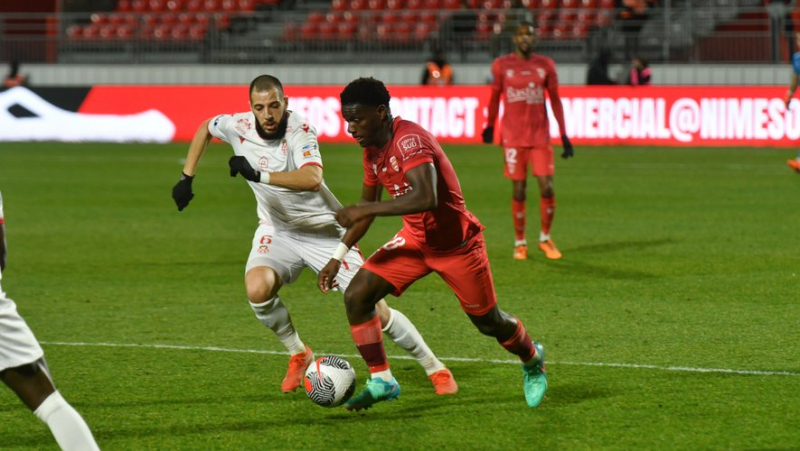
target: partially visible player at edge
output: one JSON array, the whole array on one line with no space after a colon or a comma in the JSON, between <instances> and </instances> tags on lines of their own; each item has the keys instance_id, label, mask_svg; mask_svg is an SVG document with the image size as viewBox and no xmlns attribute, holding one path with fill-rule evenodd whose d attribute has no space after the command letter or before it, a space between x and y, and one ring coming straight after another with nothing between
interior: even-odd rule
<instances>
[{"instance_id":1,"label":"partially visible player at edge","mask_svg":"<svg viewBox=\"0 0 800 451\"><path fill-rule=\"evenodd\" d=\"M8 299L0 286L0 378L40 420L47 424L61 449L86 451L99 449L89 428L81 416L62 396L56 389L43 355L43 351L32 332L18 312L14 300ZM0 280L6 267L7 257L2 195L0 195Z\"/></svg>"},{"instance_id":2,"label":"partially visible player at edge","mask_svg":"<svg viewBox=\"0 0 800 451\"><path fill-rule=\"evenodd\" d=\"M288 310L278 293L282 285L294 282L306 266L318 273L332 255L346 267L336 282L341 290L347 290L350 280L364 261L358 249L348 249L339 242L345 231L336 222L334 214L342 206L324 183L322 163L315 128L297 113L287 110L288 99L278 78L263 74L252 81L249 90L251 111L229 115L223 114L207 120L200 125L189 148L181 179L173 190L173 197L180 211L187 206L193 195L191 186L199 160L213 136L230 144L235 154L229 159L230 176L240 174L246 179L256 198L259 225L255 232L245 272L245 286L250 305L259 321L273 331L291 354L288 371L281 385L282 392L292 392L301 385L306 369L314 359L313 351L300 339ZM402 312L389 308L382 299L378 304L381 326L390 338L418 360L434 385L436 394L443 395L456 393L457 385L450 371L436 358L415 327Z\"/></svg>"},{"instance_id":3,"label":"partially visible player at edge","mask_svg":"<svg viewBox=\"0 0 800 451\"><path fill-rule=\"evenodd\" d=\"M504 149L505 163L504 175L512 180L512 215L515 232L514 259L527 259L526 220L526 193L528 163L538 181L540 196L540 211L541 231L539 237L539 249L550 259L559 259L562 255L549 236L556 206L553 178L554 172L553 150L550 143L550 130L545 101L545 91L549 94L553 114L558 122L563 148L562 158L573 157L573 148L567 136L562 104L558 91L558 80L553 59L531 53L536 36L535 27L530 22L521 22L512 38L516 48L515 52L495 59L491 67L493 79L491 86L492 91L488 109L487 125L482 134L484 143L493 143L494 127L498 114L502 94L505 108L502 124L501 144Z\"/></svg>"},{"instance_id":4,"label":"partially visible player at edge","mask_svg":"<svg viewBox=\"0 0 800 451\"><path fill-rule=\"evenodd\" d=\"M399 396L400 388L390 369L383 344L376 303L389 294L400 296L411 284L434 271L453 289L463 310L481 333L493 337L507 350L521 359L524 376L524 392L527 403L532 407L539 405L547 389L543 347L533 343L521 321L498 307L481 224L466 208L457 176L450 162L435 138L416 123L392 117L390 109L390 94L382 82L371 78L359 78L348 85L341 94L342 114L350 133L364 150L363 157L364 178L360 204L341 209L336 216L338 223L348 228L343 240L344 245L352 246L366 233L375 216L403 216L403 227L392 239L370 256L355 276L345 294L346 311L354 341L371 374L365 389L344 405L351 410L367 409L377 402L391 400ZM319 274L318 285L323 292L329 291L342 265L338 259L332 258ZM380 202L381 189L386 189L393 199Z\"/></svg>"},{"instance_id":5,"label":"partially visible player at edge","mask_svg":"<svg viewBox=\"0 0 800 451\"><path fill-rule=\"evenodd\" d=\"M785 99L786 108L788 110L792 99L798 86L798 80L800 76L800 50L792 55L791 62L793 71L792 72L788 89ZM796 158L787 160L787 165L795 171L800 173L800 151ZM800 49L800 33L795 33L797 48Z\"/></svg>"}]
</instances>

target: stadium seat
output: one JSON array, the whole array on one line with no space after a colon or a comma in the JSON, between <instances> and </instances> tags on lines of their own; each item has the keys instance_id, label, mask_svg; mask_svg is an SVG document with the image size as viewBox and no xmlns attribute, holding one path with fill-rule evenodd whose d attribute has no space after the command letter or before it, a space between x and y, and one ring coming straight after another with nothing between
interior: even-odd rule
<instances>
[{"instance_id":1,"label":"stadium seat","mask_svg":"<svg viewBox=\"0 0 800 451\"><path fill-rule=\"evenodd\" d=\"M300 28L300 33L299 38L302 40L313 40L318 33L319 23L305 22Z\"/></svg>"},{"instance_id":2,"label":"stadium seat","mask_svg":"<svg viewBox=\"0 0 800 451\"><path fill-rule=\"evenodd\" d=\"M548 12L555 10L558 8L558 0L540 0L539 7L540 10L544 10Z\"/></svg>"},{"instance_id":3,"label":"stadium seat","mask_svg":"<svg viewBox=\"0 0 800 451\"><path fill-rule=\"evenodd\" d=\"M319 25L318 31L319 33L318 35L320 39L327 41L333 40L337 37L338 27L336 23L325 21Z\"/></svg>"},{"instance_id":4,"label":"stadium seat","mask_svg":"<svg viewBox=\"0 0 800 451\"><path fill-rule=\"evenodd\" d=\"M357 23L342 21L344 22L339 23L337 29L337 39L342 40L352 40L355 36L358 29Z\"/></svg>"},{"instance_id":5,"label":"stadium seat","mask_svg":"<svg viewBox=\"0 0 800 451\"><path fill-rule=\"evenodd\" d=\"M226 12L234 12L238 10L238 4L237 0L222 0L220 4L220 10Z\"/></svg>"},{"instance_id":6,"label":"stadium seat","mask_svg":"<svg viewBox=\"0 0 800 451\"><path fill-rule=\"evenodd\" d=\"M432 10L437 10L441 8L441 5L440 0L424 0L423 3L423 9Z\"/></svg>"},{"instance_id":7,"label":"stadium seat","mask_svg":"<svg viewBox=\"0 0 800 451\"><path fill-rule=\"evenodd\" d=\"M131 1L129 0L119 0L117 4L117 11L122 12L126 12L131 11Z\"/></svg>"},{"instance_id":8,"label":"stadium seat","mask_svg":"<svg viewBox=\"0 0 800 451\"><path fill-rule=\"evenodd\" d=\"M159 15L159 22L163 24L171 26L177 23L177 15L173 13L165 13Z\"/></svg>"},{"instance_id":9,"label":"stadium seat","mask_svg":"<svg viewBox=\"0 0 800 451\"><path fill-rule=\"evenodd\" d=\"M332 0L331 9L331 10L336 11L344 11L348 9L348 3L350 3L346 0Z\"/></svg>"},{"instance_id":10,"label":"stadium seat","mask_svg":"<svg viewBox=\"0 0 800 451\"><path fill-rule=\"evenodd\" d=\"M412 36L414 41L419 42L423 42L427 40L430 36L433 30L429 24L419 22L421 23L412 24Z\"/></svg>"},{"instance_id":11,"label":"stadium seat","mask_svg":"<svg viewBox=\"0 0 800 451\"><path fill-rule=\"evenodd\" d=\"M615 0L598 0L598 7L604 9L612 10L616 7L616 3Z\"/></svg>"},{"instance_id":12,"label":"stadium seat","mask_svg":"<svg viewBox=\"0 0 800 451\"><path fill-rule=\"evenodd\" d=\"M383 11L386 5L386 1L384 0L368 0L367 3L367 9L373 11Z\"/></svg>"},{"instance_id":13,"label":"stadium seat","mask_svg":"<svg viewBox=\"0 0 800 451\"><path fill-rule=\"evenodd\" d=\"M613 20L613 10L600 10L595 18L594 24L598 27L602 28L611 24Z\"/></svg>"},{"instance_id":14,"label":"stadium seat","mask_svg":"<svg viewBox=\"0 0 800 451\"><path fill-rule=\"evenodd\" d=\"M244 12L251 12L255 11L255 0L237 0L238 6L238 10Z\"/></svg>"},{"instance_id":15,"label":"stadium seat","mask_svg":"<svg viewBox=\"0 0 800 451\"><path fill-rule=\"evenodd\" d=\"M182 41L187 40L188 34L188 27L184 25L176 25L170 29L170 39L178 41Z\"/></svg>"},{"instance_id":16,"label":"stadium seat","mask_svg":"<svg viewBox=\"0 0 800 451\"><path fill-rule=\"evenodd\" d=\"M365 0L350 0L349 3L349 9L352 11L363 11L367 9L367 1Z\"/></svg>"},{"instance_id":17,"label":"stadium seat","mask_svg":"<svg viewBox=\"0 0 800 451\"><path fill-rule=\"evenodd\" d=\"M71 40L78 40L82 39L83 35L83 31L81 25L74 24L67 27L66 32L67 37Z\"/></svg>"},{"instance_id":18,"label":"stadium seat","mask_svg":"<svg viewBox=\"0 0 800 451\"><path fill-rule=\"evenodd\" d=\"M450 10L456 10L460 9L461 1L462 0L442 0L440 7L443 9Z\"/></svg>"},{"instance_id":19,"label":"stadium seat","mask_svg":"<svg viewBox=\"0 0 800 451\"><path fill-rule=\"evenodd\" d=\"M412 25L419 22L419 16L417 12L410 10L401 11L399 20L403 22L408 23Z\"/></svg>"},{"instance_id":20,"label":"stadium seat","mask_svg":"<svg viewBox=\"0 0 800 451\"><path fill-rule=\"evenodd\" d=\"M100 13L93 13L90 17L90 22L95 25L100 26L107 25L105 24L109 23L108 17L104 14Z\"/></svg>"},{"instance_id":21,"label":"stadium seat","mask_svg":"<svg viewBox=\"0 0 800 451\"><path fill-rule=\"evenodd\" d=\"M203 0L203 3L202 10L210 13L219 11L220 9L219 1L217 0Z\"/></svg>"},{"instance_id":22,"label":"stadium seat","mask_svg":"<svg viewBox=\"0 0 800 451\"><path fill-rule=\"evenodd\" d=\"M403 0L387 0L386 3L386 9L396 11L402 10L403 9L405 5Z\"/></svg>"},{"instance_id":23,"label":"stadium seat","mask_svg":"<svg viewBox=\"0 0 800 451\"><path fill-rule=\"evenodd\" d=\"M184 10L188 12L198 12L202 10L203 2L203 0L188 0L184 5Z\"/></svg>"},{"instance_id":24,"label":"stadium seat","mask_svg":"<svg viewBox=\"0 0 800 451\"><path fill-rule=\"evenodd\" d=\"M411 26L407 23L403 22L398 22L393 25L392 34L392 40L399 44L406 44L412 41L412 30Z\"/></svg>"},{"instance_id":25,"label":"stadium seat","mask_svg":"<svg viewBox=\"0 0 800 451\"><path fill-rule=\"evenodd\" d=\"M318 25L325 21L325 16L319 11L312 11L307 14L306 22L309 23Z\"/></svg>"},{"instance_id":26,"label":"stadium seat","mask_svg":"<svg viewBox=\"0 0 800 451\"><path fill-rule=\"evenodd\" d=\"M406 3L406 9L411 10L419 10L423 9L424 4L424 0L407 0Z\"/></svg>"},{"instance_id":27,"label":"stadium seat","mask_svg":"<svg viewBox=\"0 0 800 451\"><path fill-rule=\"evenodd\" d=\"M135 27L125 24L119 26L116 30L117 38L123 40L130 40L134 36Z\"/></svg>"},{"instance_id":28,"label":"stadium seat","mask_svg":"<svg viewBox=\"0 0 800 451\"><path fill-rule=\"evenodd\" d=\"M199 41L204 39L207 32L207 27L197 24L189 27L188 32L188 39L195 41Z\"/></svg>"},{"instance_id":29,"label":"stadium seat","mask_svg":"<svg viewBox=\"0 0 800 451\"><path fill-rule=\"evenodd\" d=\"M183 13L178 14L177 19L177 23L179 24L188 26L193 24L195 21L195 15L190 13L183 12Z\"/></svg>"},{"instance_id":30,"label":"stadium seat","mask_svg":"<svg viewBox=\"0 0 800 451\"><path fill-rule=\"evenodd\" d=\"M592 8L592 9L597 7L597 0L580 0L579 2L579 6L583 8Z\"/></svg>"},{"instance_id":31,"label":"stadium seat","mask_svg":"<svg viewBox=\"0 0 800 451\"><path fill-rule=\"evenodd\" d=\"M131 3L131 11L133 12L140 13L144 12L148 10L147 0L132 0Z\"/></svg>"},{"instance_id":32,"label":"stadium seat","mask_svg":"<svg viewBox=\"0 0 800 451\"><path fill-rule=\"evenodd\" d=\"M210 18L208 14L203 13L199 13L194 16L194 20L196 24L206 28L208 27L210 22Z\"/></svg>"},{"instance_id":33,"label":"stadium seat","mask_svg":"<svg viewBox=\"0 0 800 451\"><path fill-rule=\"evenodd\" d=\"M148 3L148 10L150 11L157 12L161 12L165 11L166 7L166 0L149 0Z\"/></svg>"},{"instance_id":34,"label":"stadium seat","mask_svg":"<svg viewBox=\"0 0 800 451\"><path fill-rule=\"evenodd\" d=\"M183 5L181 1L177 0L168 0L166 3L166 10L170 12L177 13L183 10Z\"/></svg>"},{"instance_id":35,"label":"stadium seat","mask_svg":"<svg viewBox=\"0 0 800 451\"><path fill-rule=\"evenodd\" d=\"M117 28L115 25L107 24L99 27L99 37L104 40L112 40L117 38Z\"/></svg>"},{"instance_id":36,"label":"stadium seat","mask_svg":"<svg viewBox=\"0 0 800 451\"><path fill-rule=\"evenodd\" d=\"M147 28L151 28L155 27L156 23L158 22L157 15L152 13L146 13L148 14L143 14L141 17L141 23L143 27Z\"/></svg>"},{"instance_id":37,"label":"stadium seat","mask_svg":"<svg viewBox=\"0 0 800 451\"><path fill-rule=\"evenodd\" d=\"M423 11L419 13L419 18L420 22L430 24L428 25L433 26L438 20L436 13L432 11Z\"/></svg>"},{"instance_id":38,"label":"stadium seat","mask_svg":"<svg viewBox=\"0 0 800 451\"><path fill-rule=\"evenodd\" d=\"M380 22L393 24L398 22L402 22L400 19L400 15L395 12L391 11L387 11L380 14Z\"/></svg>"}]
</instances>

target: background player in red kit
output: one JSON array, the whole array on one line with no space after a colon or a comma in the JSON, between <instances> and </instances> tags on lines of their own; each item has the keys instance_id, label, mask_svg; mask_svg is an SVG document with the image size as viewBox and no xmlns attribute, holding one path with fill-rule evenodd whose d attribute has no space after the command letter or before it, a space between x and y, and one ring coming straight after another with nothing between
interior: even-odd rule
<instances>
[{"instance_id":1,"label":"background player in red kit","mask_svg":"<svg viewBox=\"0 0 800 451\"><path fill-rule=\"evenodd\" d=\"M544 56L533 54L532 49L535 39L535 28L530 22L521 22L512 38L516 48L515 52L495 59L491 68L493 78L491 98L488 109L488 121L482 135L484 143L492 143L495 123L498 113L501 95L505 96L501 143L505 156L505 176L511 179L513 188L512 213L516 237L514 259L527 259L527 243L525 235L526 213L526 188L528 163L532 168L532 173L538 180L540 195L541 231L539 239L539 248L549 259L558 259L562 256L549 236L555 209L555 195L553 185L554 163L553 150L550 144L549 124L545 102L545 90L549 96L553 113L558 123L564 150L561 157L566 158L573 156L573 148L567 136L562 104L558 91L558 80L553 60Z\"/></svg>"},{"instance_id":2,"label":"background player in red kit","mask_svg":"<svg viewBox=\"0 0 800 451\"><path fill-rule=\"evenodd\" d=\"M366 233L375 216L403 216L403 228L388 242L373 254L356 274L345 294L345 304L353 338L371 373L365 389L346 403L349 410L365 409L380 401L393 400L401 391L390 370L383 345L379 320L374 305L387 294L398 296L414 282L434 271L451 287L467 315L481 333L493 337L508 351L521 358L524 376L524 390L527 403L532 407L539 405L547 389L543 346L532 342L521 321L498 307L481 224L466 208L458 180L451 163L433 136L415 123L392 117L389 106L390 95L383 83L372 78L360 78L350 83L341 94L342 114L348 125L348 131L364 149L364 180L360 205L346 207L337 213L337 221L348 229L342 240L345 246L351 246ZM333 257L319 274L318 283L323 293L331 289L342 262ZM392 196L391 200L380 202L381 185Z\"/></svg>"}]
</instances>

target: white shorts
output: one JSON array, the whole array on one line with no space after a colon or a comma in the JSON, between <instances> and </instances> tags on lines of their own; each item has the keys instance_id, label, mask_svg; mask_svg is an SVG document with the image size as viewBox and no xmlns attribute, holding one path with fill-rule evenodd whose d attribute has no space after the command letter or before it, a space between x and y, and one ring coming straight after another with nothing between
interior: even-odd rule
<instances>
[{"instance_id":1,"label":"white shorts","mask_svg":"<svg viewBox=\"0 0 800 451\"><path fill-rule=\"evenodd\" d=\"M0 289L0 371L10 368L14 368L37 361L43 357L43 351L31 330L17 311L16 304L10 299L6 298L4 293Z\"/></svg>"},{"instance_id":2,"label":"white shorts","mask_svg":"<svg viewBox=\"0 0 800 451\"><path fill-rule=\"evenodd\" d=\"M340 242L340 238L324 238L275 230L272 226L260 225L254 234L251 251L246 266L246 272L255 267L265 266L273 269L280 278L283 284L291 284L298 278L305 267L312 269L317 274L329 261ZM339 283L340 291L344 292L355 274L364 263L364 259L355 245L345 256L336 279Z\"/></svg>"}]
</instances>

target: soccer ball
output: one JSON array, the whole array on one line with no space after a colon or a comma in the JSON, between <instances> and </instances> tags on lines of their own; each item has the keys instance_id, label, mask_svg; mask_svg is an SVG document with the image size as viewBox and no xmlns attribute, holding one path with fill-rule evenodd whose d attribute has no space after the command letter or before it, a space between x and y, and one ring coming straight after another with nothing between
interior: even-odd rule
<instances>
[{"instance_id":1,"label":"soccer ball","mask_svg":"<svg viewBox=\"0 0 800 451\"><path fill-rule=\"evenodd\" d=\"M317 404L324 407L336 407L342 405L354 394L356 387L356 374L349 362L340 357L331 355L321 357L311 364L306 371L304 381L304 387L309 398Z\"/></svg>"}]
</instances>

